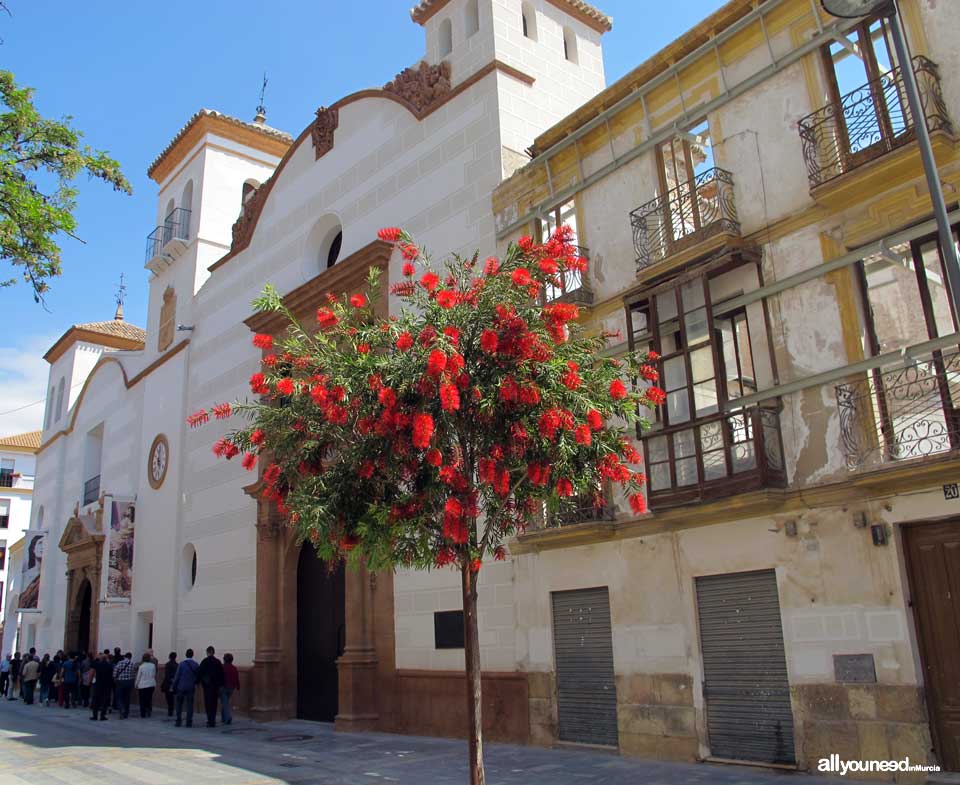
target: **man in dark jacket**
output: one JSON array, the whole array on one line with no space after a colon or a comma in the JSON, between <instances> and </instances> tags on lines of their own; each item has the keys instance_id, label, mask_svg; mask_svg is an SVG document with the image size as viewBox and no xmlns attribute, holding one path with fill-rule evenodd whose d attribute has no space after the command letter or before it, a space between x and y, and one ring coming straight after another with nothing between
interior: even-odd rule
<instances>
[{"instance_id":1,"label":"man in dark jacket","mask_svg":"<svg viewBox=\"0 0 960 785\"><path fill-rule=\"evenodd\" d=\"M99 720L107 720L106 716L111 700L111 693L113 686L113 665L109 653L97 657L91 666L95 673L93 686L91 705L92 711L91 720L96 720L99 716Z\"/></svg>"},{"instance_id":2,"label":"man in dark jacket","mask_svg":"<svg viewBox=\"0 0 960 785\"><path fill-rule=\"evenodd\" d=\"M199 677L203 689L205 709L207 714L207 727L215 727L219 693L225 682L224 672L222 663L215 655L215 650L213 646L209 646L206 650L207 657L201 662L199 669Z\"/></svg>"},{"instance_id":3,"label":"man in dark jacket","mask_svg":"<svg viewBox=\"0 0 960 785\"><path fill-rule=\"evenodd\" d=\"M194 694L198 676L199 666L193 658L194 654L193 649L186 649L185 659L180 662L173 680L172 689L176 697L176 718L175 725L180 728L183 708L186 705L186 727L192 727L192 723L194 708Z\"/></svg>"},{"instance_id":4,"label":"man in dark jacket","mask_svg":"<svg viewBox=\"0 0 960 785\"><path fill-rule=\"evenodd\" d=\"M20 686L20 674L22 663L20 652L15 652L13 659L11 660L10 677L10 683L8 691L8 700L17 700L19 696Z\"/></svg>"}]
</instances>

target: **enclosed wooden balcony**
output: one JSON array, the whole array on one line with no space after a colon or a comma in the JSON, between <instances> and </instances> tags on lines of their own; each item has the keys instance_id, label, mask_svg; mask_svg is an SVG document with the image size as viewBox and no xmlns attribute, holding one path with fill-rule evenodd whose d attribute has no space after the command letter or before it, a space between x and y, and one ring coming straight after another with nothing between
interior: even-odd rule
<instances>
[{"instance_id":1,"label":"enclosed wooden balcony","mask_svg":"<svg viewBox=\"0 0 960 785\"><path fill-rule=\"evenodd\" d=\"M650 505L653 510L684 504L732 496L745 492L767 488L782 488L787 484L782 446L778 410L772 407L758 406L715 415L663 429L646 432L643 439Z\"/></svg>"}]
</instances>

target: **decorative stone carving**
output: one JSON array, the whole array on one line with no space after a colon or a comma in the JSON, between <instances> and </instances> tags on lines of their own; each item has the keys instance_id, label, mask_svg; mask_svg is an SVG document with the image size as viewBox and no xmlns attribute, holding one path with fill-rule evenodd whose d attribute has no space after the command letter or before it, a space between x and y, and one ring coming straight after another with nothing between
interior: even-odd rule
<instances>
[{"instance_id":1,"label":"decorative stone carving","mask_svg":"<svg viewBox=\"0 0 960 785\"><path fill-rule=\"evenodd\" d=\"M398 96L411 104L419 114L424 113L432 104L446 96L452 89L450 80L451 70L449 62L445 61L432 66L422 60L418 65L406 68L384 86L383 90Z\"/></svg>"},{"instance_id":2,"label":"decorative stone carving","mask_svg":"<svg viewBox=\"0 0 960 785\"><path fill-rule=\"evenodd\" d=\"M232 227L232 236L231 251L238 251L248 245L258 217L269 190L268 185L272 181L272 177L253 191L242 206L240 215Z\"/></svg>"},{"instance_id":3,"label":"decorative stone carving","mask_svg":"<svg viewBox=\"0 0 960 785\"><path fill-rule=\"evenodd\" d=\"M176 296L175 291L172 287L168 286L164 292L160 315L158 338L158 351L164 351L172 345L175 333L176 301Z\"/></svg>"},{"instance_id":4,"label":"decorative stone carving","mask_svg":"<svg viewBox=\"0 0 960 785\"><path fill-rule=\"evenodd\" d=\"M316 117L311 134L317 160L331 150L334 144L334 133L338 125L338 109L321 107L316 110Z\"/></svg>"}]
</instances>

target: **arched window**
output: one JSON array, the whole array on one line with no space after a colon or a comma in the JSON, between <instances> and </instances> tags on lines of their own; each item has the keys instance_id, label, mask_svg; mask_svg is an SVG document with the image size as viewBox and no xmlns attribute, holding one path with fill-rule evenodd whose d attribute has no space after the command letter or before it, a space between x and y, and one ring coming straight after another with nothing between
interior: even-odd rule
<instances>
[{"instance_id":1,"label":"arched window","mask_svg":"<svg viewBox=\"0 0 960 785\"><path fill-rule=\"evenodd\" d=\"M569 28L565 27L563 30L563 36L564 56L567 61L574 63L578 63L578 55L576 34Z\"/></svg>"},{"instance_id":2,"label":"arched window","mask_svg":"<svg viewBox=\"0 0 960 785\"><path fill-rule=\"evenodd\" d=\"M54 399L54 395L52 391L48 391L45 417L44 424L44 428L49 428L52 424Z\"/></svg>"},{"instance_id":3,"label":"arched window","mask_svg":"<svg viewBox=\"0 0 960 785\"><path fill-rule=\"evenodd\" d=\"M176 236L183 239L189 239L192 214L193 183L191 178L186 184L183 189L181 196L180 205L181 210L177 215L175 219L176 224L175 231Z\"/></svg>"},{"instance_id":4,"label":"arched window","mask_svg":"<svg viewBox=\"0 0 960 785\"><path fill-rule=\"evenodd\" d=\"M327 268L332 267L338 260L340 254L342 243L342 230L336 234L327 253Z\"/></svg>"},{"instance_id":5,"label":"arched window","mask_svg":"<svg viewBox=\"0 0 960 785\"><path fill-rule=\"evenodd\" d=\"M63 413L65 385L65 378L61 377L58 384L55 414L55 421L59 421Z\"/></svg>"},{"instance_id":6,"label":"arched window","mask_svg":"<svg viewBox=\"0 0 960 785\"><path fill-rule=\"evenodd\" d=\"M439 32L439 55L441 58L450 54L453 46L452 41L452 23L450 19L445 19L440 23Z\"/></svg>"},{"instance_id":7,"label":"arched window","mask_svg":"<svg viewBox=\"0 0 960 785\"><path fill-rule=\"evenodd\" d=\"M322 217L315 223L306 239L303 267L304 279L309 280L328 269L339 261L343 240L343 228L338 215L331 213Z\"/></svg>"},{"instance_id":8,"label":"arched window","mask_svg":"<svg viewBox=\"0 0 960 785\"><path fill-rule=\"evenodd\" d=\"M478 0L467 0L465 12L465 37L468 38L479 30L479 15Z\"/></svg>"},{"instance_id":9,"label":"arched window","mask_svg":"<svg viewBox=\"0 0 960 785\"><path fill-rule=\"evenodd\" d=\"M527 2L523 2L521 8L523 36L535 41L537 40L537 28L536 13L532 6Z\"/></svg>"},{"instance_id":10,"label":"arched window","mask_svg":"<svg viewBox=\"0 0 960 785\"><path fill-rule=\"evenodd\" d=\"M188 543L183 548L181 568L181 584L184 591L189 591L196 583L198 568L198 564L196 548L192 543Z\"/></svg>"},{"instance_id":11,"label":"arched window","mask_svg":"<svg viewBox=\"0 0 960 785\"><path fill-rule=\"evenodd\" d=\"M175 209L175 201L171 198L168 202L166 208L162 217L162 222L164 222L169 219L170 219Z\"/></svg>"}]
</instances>

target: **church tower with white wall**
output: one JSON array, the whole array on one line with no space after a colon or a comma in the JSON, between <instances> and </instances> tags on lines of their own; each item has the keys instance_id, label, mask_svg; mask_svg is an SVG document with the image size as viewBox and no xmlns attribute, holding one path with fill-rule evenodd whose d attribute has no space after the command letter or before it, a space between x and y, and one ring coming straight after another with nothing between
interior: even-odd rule
<instances>
[{"instance_id":1,"label":"church tower with white wall","mask_svg":"<svg viewBox=\"0 0 960 785\"><path fill-rule=\"evenodd\" d=\"M497 77L498 117L503 150L504 174L508 175L527 159L523 154L536 137L605 88L601 38L612 26L612 19L579 0L423 0L411 13L413 20L424 27L426 35L426 58L429 63L450 62L452 87L475 78L493 63L501 64Z\"/></svg>"},{"instance_id":2,"label":"church tower with white wall","mask_svg":"<svg viewBox=\"0 0 960 785\"><path fill-rule=\"evenodd\" d=\"M252 123L203 108L191 117L148 169L148 174L159 186L156 226L147 237L145 266L151 273L146 352L165 352L175 341L177 323L192 325L193 316L190 311L192 299L209 275L208 268L231 248L233 226L245 202L273 172L293 140L289 135L266 125L264 115L259 112Z\"/></svg>"}]
</instances>

